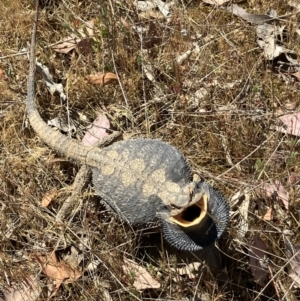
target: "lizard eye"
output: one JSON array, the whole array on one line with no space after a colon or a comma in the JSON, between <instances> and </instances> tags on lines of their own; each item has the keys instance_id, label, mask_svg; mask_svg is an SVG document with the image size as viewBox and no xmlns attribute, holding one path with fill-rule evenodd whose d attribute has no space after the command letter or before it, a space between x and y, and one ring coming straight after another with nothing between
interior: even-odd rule
<instances>
[{"instance_id":1,"label":"lizard eye","mask_svg":"<svg viewBox=\"0 0 300 301\"><path fill-rule=\"evenodd\" d=\"M172 210L176 209L180 209L180 207L176 206L176 205L172 203L168 206L171 207Z\"/></svg>"}]
</instances>

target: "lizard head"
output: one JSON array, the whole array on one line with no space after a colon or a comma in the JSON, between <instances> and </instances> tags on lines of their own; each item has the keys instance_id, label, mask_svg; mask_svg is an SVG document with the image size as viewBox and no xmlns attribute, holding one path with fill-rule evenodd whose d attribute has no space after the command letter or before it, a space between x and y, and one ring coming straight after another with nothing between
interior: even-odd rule
<instances>
[{"instance_id":1,"label":"lizard head","mask_svg":"<svg viewBox=\"0 0 300 301\"><path fill-rule=\"evenodd\" d=\"M169 211L162 212L157 215L160 219L162 224L163 235L168 242L177 249L189 251L197 251L212 243L220 237L224 231L229 220L229 207L227 202L220 192L202 181L189 183L184 189L192 189L189 196L189 200L184 203L182 207L178 207L179 203L171 203Z\"/></svg>"},{"instance_id":2,"label":"lizard head","mask_svg":"<svg viewBox=\"0 0 300 301\"><path fill-rule=\"evenodd\" d=\"M184 219L185 215L189 221L189 219L186 215L190 215L189 212L191 213L191 207L195 213L197 210L199 216L194 218L198 219L200 216L204 218L204 215L207 210L207 201L210 197L210 193L208 184L200 181L198 182L193 181L186 185L181 190L178 194L174 194L174 198L169 200L170 208L171 208L170 213L171 217L178 220L178 222L181 221L185 224ZM196 213L192 214L195 215Z\"/></svg>"}]
</instances>

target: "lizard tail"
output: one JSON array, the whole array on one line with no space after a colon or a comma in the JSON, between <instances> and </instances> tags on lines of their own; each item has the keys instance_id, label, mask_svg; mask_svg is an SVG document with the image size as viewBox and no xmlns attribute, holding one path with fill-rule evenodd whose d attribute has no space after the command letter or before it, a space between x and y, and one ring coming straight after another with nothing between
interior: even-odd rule
<instances>
[{"instance_id":1,"label":"lizard tail","mask_svg":"<svg viewBox=\"0 0 300 301\"><path fill-rule=\"evenodd\" d=\"M35 48L36 42L36 36L39 12L39 0L36 0L36 10L32 34L30 50L30 63L28 80L27 89L27 112L30 123L33 128L46 144L47 144L53 149L71 159L78 161L82 164L86 164L89 165L89 160L86 156L92 151L91 153L97 153L102 150L97 149L87 146L81 144L60 133L59 131L55 131L46 124L41 117L37 110L37 107L35 103L35 82L36 60L36 52ZM90 162L92 166L94 164Z\"/></svg>"},{"instance_id":2,"label":"lizard tail","mask_svg":"<svg viewBox=\"0 0 300 301\"><path fill-rule=\"evenodd\" d=\"M35 76L36 64L35 60L36 56L36 48L35 50L36 38L37 26L39 14L39 0L36 0L36 8L35 13L34 24L31 39L30 53L29 58L30 58L29 73L27 85L27 113L29 114L37 110L35 103L35 83L34 85L35 80Z\"/></svg>"}]
</instances>

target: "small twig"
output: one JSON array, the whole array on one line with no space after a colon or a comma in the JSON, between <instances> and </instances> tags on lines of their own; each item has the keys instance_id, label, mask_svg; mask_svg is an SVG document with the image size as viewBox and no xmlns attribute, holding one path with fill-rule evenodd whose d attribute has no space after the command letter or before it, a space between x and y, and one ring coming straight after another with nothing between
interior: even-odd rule
<instances>
[{"instance_id":1,"label":"small twig","mask_svg":"<svg viewBox=\"0 0 300 301\"><path fill-rule=\"evenodd\" d=\"M273 280L274 287L278 298L278 300L280 300L280 296L278 287L274 277L273 278L273 274L272 270L268 264L268 268L270 273Z\"/></svg>"},{"instance_id":2,"label":"small twig","mask_svg":"<svg viewBox=\"0 0 300 301\"><path fill-rule=\"evenodd\" d=\"M5 56L0 57L0 60L3 59L14 57L24 55L29 55L29 51L23 51L25 52L20 52L18 53Z\"/></svg>"}]
</instances>

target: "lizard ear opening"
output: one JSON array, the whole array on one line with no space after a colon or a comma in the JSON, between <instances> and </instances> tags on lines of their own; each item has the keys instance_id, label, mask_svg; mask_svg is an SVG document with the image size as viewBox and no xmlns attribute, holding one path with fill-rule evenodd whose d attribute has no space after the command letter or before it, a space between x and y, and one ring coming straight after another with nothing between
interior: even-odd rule
<instances>
[{"instance_id":1,"label":"lizard ear opening","mask_svg":"<svg viewBox=\"0 0 300 301\"><path fill-rule=\"evenodd\" d=\"M200 199L199 201L188 207L178 214L170 217L170 221L179 225L186 228L200 224L201 222L207 214L207 195L203 194Z\"/></svg>"}]
</instances>

